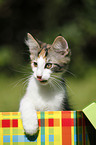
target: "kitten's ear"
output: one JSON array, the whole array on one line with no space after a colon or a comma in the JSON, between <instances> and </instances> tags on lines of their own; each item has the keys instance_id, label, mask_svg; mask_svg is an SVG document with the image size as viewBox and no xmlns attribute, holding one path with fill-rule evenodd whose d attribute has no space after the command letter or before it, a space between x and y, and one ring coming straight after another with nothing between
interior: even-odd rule
<instances>
[{"instance_id":1,"label":"kitten's ear","mask_svg":"<svg viewBox=\"0 0 96 145\"><path fill-rule=\"evenodd\" d=\"M50 54L50 56L53 55L52 56L55 60L59 60L57 61L63 65L64 64L68 64L70 61L71 52L69 48L68 49L68 44L66 40L61 36L57 36L59 37L56 37L51 47L52 54Z\"/></svg>"},{"instance_id":2,"label":"kitten's ear","mask_svg":"<svg viewBox=\"0 0 96 145\"><path fill-rule=\"evenodd\" d=\"M29 50L31 54L31 58L32 60L33 56L37 55L38 49L40 49L40 47L38 43L37 42L30 33L27 33L27 40L25 40L26 45L29 47Z\"/></svg>"},{"instance_id":3,"label":"kitten's ear","mask_svg":"<svg viewBox=\"0 0 96 145\"><path fill-rule=\"evenodd\" d=\"M66 40L63 38L65 37L59 36L57 37L56 37L52 45L52 48L55 52L65 56L68 55L69 51L68 44Z\"/></svg>"}]
</instances>

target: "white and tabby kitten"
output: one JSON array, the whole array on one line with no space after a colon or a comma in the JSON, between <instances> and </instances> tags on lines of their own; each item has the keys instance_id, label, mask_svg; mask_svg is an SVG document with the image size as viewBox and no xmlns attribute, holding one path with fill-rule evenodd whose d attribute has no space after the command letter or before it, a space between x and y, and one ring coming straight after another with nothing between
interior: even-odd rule
<instances>
[{"instance_id":1,"label":"white and tabby kitten","mask_svg":"<svg viewBox=\"0 0 96 145\"><path fill-rule=\"evenodd\" d=\"M20 103L20 107L19 110L21 113L21 117L23 122L23 126L25 130L26 134L33 135L38 131L38 122L37 115L36 111L54 111L69 110L68 102L67 97L65 85L64 80L62 77L62 75L65 71L67 66L70 61L70 55L71 53L68 47L67 41L61 36L56 37L52 45L44 43L41 43L43 42L37 40L37 42L28 32L26 43L29 48L30 53L31 65L33 73L29 80L28 86L25 94Z\"/></svg>"}]
</instances>

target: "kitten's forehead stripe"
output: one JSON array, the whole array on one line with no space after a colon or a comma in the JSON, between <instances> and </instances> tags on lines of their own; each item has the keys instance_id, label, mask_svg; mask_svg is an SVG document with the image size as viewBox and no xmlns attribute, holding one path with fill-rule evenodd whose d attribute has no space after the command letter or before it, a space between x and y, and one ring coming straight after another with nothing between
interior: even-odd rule
<instances>
[{"instance_id":1,"label":"kitten's forehead stripe","mask_svg":"<svg viewBox=\"0 0 96 145\"><path fill-rule=\"evenodd\" d=\"M45 52L45 56L49 55L48 54L48 49L46 47Z\"/></svg>"},{"instance_id":2,"label":"kitten's forehead stripe","mask_svg":"<svg viewBox=\"0 0 96 145\"><path fill-rule=\"evenodd\" d=\"M45 49L41 49L43 50L39 53L39 57L43 56L41 57L45 58L45 53L46 53Z\"/></svg>"},{"instance_id":3,"label":"kitten's forehead stripe","mask_svg":"<svg viewBox=\"0 0 96 145\"><path fill-rule=\"evenodd\" d=\"M38 54L38 57L42 56L43 58L47 57L49 49L50 49L50 45L45 43L41 46L41 49Z\"/></svg>"}]
</instances>

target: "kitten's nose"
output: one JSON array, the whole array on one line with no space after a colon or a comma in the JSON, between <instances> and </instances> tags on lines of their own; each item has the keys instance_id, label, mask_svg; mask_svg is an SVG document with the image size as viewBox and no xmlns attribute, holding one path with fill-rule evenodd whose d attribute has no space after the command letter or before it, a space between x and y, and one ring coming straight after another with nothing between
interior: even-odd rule
<instances>
[{"instance_id":1,"label":"kitten's nose","mask_svg":"<svg viewBox=\"0 0 96 145\"><path fill-rule=\"evenodd\" d=\"M37 76L38 79L41 79L43 77L41 76Z\"/></svg>"}]
</instances>

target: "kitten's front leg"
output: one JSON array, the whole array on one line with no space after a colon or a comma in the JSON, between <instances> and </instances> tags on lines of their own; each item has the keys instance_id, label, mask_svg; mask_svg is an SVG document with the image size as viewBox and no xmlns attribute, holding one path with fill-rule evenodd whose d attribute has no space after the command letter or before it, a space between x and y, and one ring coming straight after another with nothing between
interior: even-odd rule
<instances>
[{"instance_id":1,"label":"kitten's front leg","mask_svg":"<svg viewBox=\"0 0 96 145\"><path fill-rule=\"evenodd\" d=\"M34 105L32 103L30 98L25 97L21 100L20 105L19 111L21 112L21 116L23 124L24 129L26 133L26 134L33 135L37 133L38 129L38 122L37 115Z\"/></svg>"}]
</instances>

